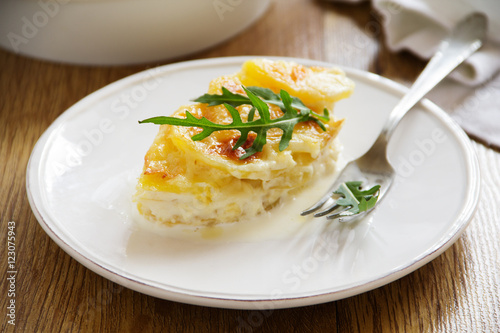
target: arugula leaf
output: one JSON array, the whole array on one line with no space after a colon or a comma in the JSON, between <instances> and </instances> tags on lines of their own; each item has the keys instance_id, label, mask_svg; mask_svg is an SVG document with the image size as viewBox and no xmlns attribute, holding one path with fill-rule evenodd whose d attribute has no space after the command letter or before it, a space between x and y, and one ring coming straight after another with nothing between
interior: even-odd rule
<instances>
[{"instance_id":1,"label":"arugula leaf","mask_svg":"<svg viewBox=\"0 0 500 333\"><path fill-rule=\"evenodd\" d=\"M222 95L212 94L206 94L193 100L194 102L206 103L210 106L220 105L226 103L236 107L243 104L251 104L250 98L243 95L232 93L226 88L222 86ZM285 111L285 107L281 99L281 96L275 93L271 89L255 86L245 88L262 99L266 103L275 105L280 107L282 111ZM327 122L330 120L328 111L325 107L322 115L314 112L305 106L301 100L296 97L292 97L292 107L302 112L310 112L316 119L312 119L324 130L326 130L322 122Z\"/></svg>"},{"instance_id":2,"label":"arugula leaf","mask_svg":"<svg viewBox=\"0 0 500 333\"><path fill-rule=\"evenodd\" d=\"M267 131L272 128L280 128L283 132L279 144L279 150L282 151L287 148L292 137L294 127L298 122L315 121L323 130L327 130L321 121L329 121L329 115L326 109L321 117L308 108L297 98L290 96L285 90L281 90L279 95L266 88L251 87L247 88L243 86L247 96L232 93L222 86L222 95L216 95L206 94L194 100L201 103L206 103L210 106L223 104L230 114L233 120L230 124L216 124L203 117L199 119L193 116L190 112L186 111L186 118L166 117L153 117L138 122L141 123L167 124L179 126L198 127L203 131L191 137L193 141L198 141L207 137L216 131L227 130L238 130L241 135L233 147L233 150L242 146L247 140L250 132L255 132L256 136L251 147L246 149L244 155L239 158L244 159L262 150L267 141ZM248 122L243 122L239 113L235 108L243 104L253 105L248 116ZM268 104L278 105L284 113L282 117L271 119ZM259 119L255 119L255 112L259 113Z\"/></svg>"},{"instance_id":3,"label":"arugula leaf","mask_svg":"<svg viewBox=\"0 0 500 333\"><path fill-rule=\"evenodd\" d=\"M228 104L232 106L236 107L243 104L250 104L249 98L243 95L233 93L226 88L222 86L222 95L210 94L204 94L193 101L201 103L206 103L210 106L214 106L222 104Z\"/></svg>"},{"instance_id":4,"label":"arugula leaf","mask_svg":"<svg viewBox=\"0 0 500 333\"><path fill-rule=\"evenodd\" d=\"M342 183L339 187L334 193L338 194L342 197L338 199L336 203L341 206L350 207L349 209L339 214L344 215L357 214L364 211L367 211L374 207L378 199L378 195L380 187L380 185L376 185L369 189L364 191L360 190L361 188L362 182L356 181Z\"/></svg>"}]
</instances>

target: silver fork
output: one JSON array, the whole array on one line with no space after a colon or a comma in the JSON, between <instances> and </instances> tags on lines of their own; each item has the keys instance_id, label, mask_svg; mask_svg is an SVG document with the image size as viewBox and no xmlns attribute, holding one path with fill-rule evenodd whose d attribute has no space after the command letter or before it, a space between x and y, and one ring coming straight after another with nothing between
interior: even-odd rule
<instances>
[{"instance_id":1,"label":"silver fork","mask_svg":"<svg viewBox=\"0 0 500 333\"><path fill-rule=\"evenodd\" d=\"M455 68L482 46L487 29L485 15L474 13L458 23L448 38L441 43L437 51L409 90L392 111L380 134L370 149L361 157L347 164L327 193L315 204L301 213L301 215L307 215L315 212L314 217L326 216L327 219L351 220L365 214L370 210L357 214L348 211L351 206L340 206L336 203L335 192L342 183L350 181L361 181L371 187L376 184L380 185L377 204L382 199L389 189L395 177L395 171L388 160L387 155L387 146L390 138L400 121L408 111Z\"/></svg>"}]
</instances>

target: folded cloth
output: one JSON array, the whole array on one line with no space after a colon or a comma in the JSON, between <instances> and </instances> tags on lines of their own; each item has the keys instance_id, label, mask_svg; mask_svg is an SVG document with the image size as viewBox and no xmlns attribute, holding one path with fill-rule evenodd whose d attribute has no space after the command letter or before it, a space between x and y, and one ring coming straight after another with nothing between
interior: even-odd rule
<instances>
[{"instance_id":1,"label":"folded cloth","mask_svg":"<svg viewBox=\"0 0 500 333\"><path fill-rule=\"evenodd\" d=\"M406 49L424 59L429 59L435 52L441 40L447 36L456 23L473 12L480 12L488 16L488 30L487 41L482 49L465 61L465 63L452 73L452 77L458 81L471 86L480 84L487 81L500 71L500 16L500 1L495 0L373 0L372 5L383 17L382 23L386 36L387 45L390 50L395 51ZM330 0L330 1L358 3L367 0Z\"/></svg>"},{"instance_id":2,"label":"folded cloth","mask_svg":"<svg viewBox=\"0 0 500 333\"><path fill-rule=\"evenodd\" d=\"M482 49L468 59L464 66L460 66L453 74L452 78L469 85L476 85L485 82L493 77L500 69L500 15L500 0L416 0L412 1L402 0L374 0L373 5L383 17L383 24L387 39L387 44L390 49L396 51L407 49L423 58L429 59L435 52L441 40L445 38L456 24L465 17L474 12L481 12L488 17L488 28L487 41Z\"/></svg>"},{"instance_id":3,"label":"folded cloth","mask_svg":"<svg viewBox=\"0 0 500 333\"><path fill-rule=\"evenodd\" d=\"M480 12L486 15L488 19L488 27L487 40L481 49L471 56L449 76L461 84L454 84L450 82L442 82L428 97L451 113L452 117L473 137L495 148L500 150L500 76L496 76L500 70L500 12L500 0L372 0L372 6L383 17L382 26L386 37L387 47L393 51L408 50L421 58L428 59L434 54L441 40L445 38L456 24L466 16L474 12ZM357 3L367 0L329 0L329 1Z\"/></svg>"}]
</instances>

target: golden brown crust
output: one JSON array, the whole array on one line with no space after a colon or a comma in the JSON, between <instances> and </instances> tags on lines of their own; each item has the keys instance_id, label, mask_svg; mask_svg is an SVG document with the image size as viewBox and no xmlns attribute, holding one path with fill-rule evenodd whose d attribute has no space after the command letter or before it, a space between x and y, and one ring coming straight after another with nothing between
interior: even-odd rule
<instances>
[{"instance_id":1,"label":"golden brown crust","mask_svg":"<svg viewBox=\"0 0 500 333\"><path fill-rule=\"evenodd\" d=\"M163 179L169 179L183 172L183 168L173 167L178 164L175 157L167 156L172 150L171 136L176 136L189 143L191 137L201 132L201 128L191 127L177 127L169 125L162 125L158 135L145 157L144 174L149 175L156 173L161 174ZM215 132L209 137L195 144L195 148L201 154L211 155L217 158L221 158L235 164L253 163L263 155L259 153L241 161L240 157L245 153L245 149L251 146L256 135L252 131L243 146L235 150L231 149L240 136L239 131L233 130ZM232 122L232 118L229 112L223 105L211 106L201 103L196 103L191 105L183 106L172 115L184 119L187 111L197 118L204 117L215 123L228 124ZM336 136L343 122L332 120L326 126L328 131L324 131L313 121L303 122L296 125L294 134L306 136L314 140L321 141L323 146L332 138ZM241 81L237 75L223 76L214 79L209 86L209 93L216 94L222 94L222 86L234 93L246 95L242 87ZM305 67L301 66L294 71L280 76L283 80L299 79L305 75ZM277 144L281 138L282 131L278 129L270 129L267 135L267 142ZM248 104L237 107L243 121L247 121L249 112L251 108ZM280 118L283 114L280 108L274 105L269 105L271 119ZM278 76L278 70L274 75Z\"/></svg>"}]
</instances>

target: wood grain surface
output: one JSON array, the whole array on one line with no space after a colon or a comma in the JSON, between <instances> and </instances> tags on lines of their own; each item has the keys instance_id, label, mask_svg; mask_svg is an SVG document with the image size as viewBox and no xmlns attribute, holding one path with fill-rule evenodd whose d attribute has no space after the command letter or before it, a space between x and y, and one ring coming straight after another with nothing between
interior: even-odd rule
<instances>
[{"instance_id":1,"label":"wood grain surface","mask_svg":"<svg viewBox=\"0 0 500 333\"><path fill-rule=\"evenodd\" d=\"M106 67L89 67L49 63L0 50L0 195L1 239L0 284L0 331L5 332L285 332L500 332L500 154L473 141L481 165L482 179L481 201L470 225L460 239L444 253L425 266L393 283L359 295L338 301L306 307L265 311L228 310L183 304L151 297L120 286L90 271L61 250L44 232L35 218L28 203L25 186L25 170L32 149L43 131L65 110L90 93L112 82L145 69L180 60L239 55L271 55L316 59L373 72L407 85L411 84L426 63L407 53L392 54L384 46L384 39L377 17L369 5L334 5L312 0L275 0L267 13L249 29L219 46L181 59L136 66ZM9 290L7 249L9 221L15 222L16 263L15 296L15 326L9 325Z\"/></svg>"}]
</instances>

